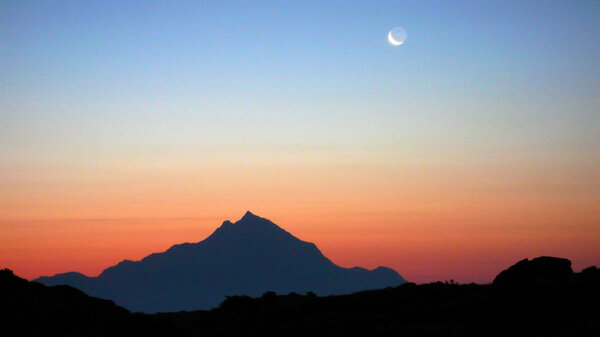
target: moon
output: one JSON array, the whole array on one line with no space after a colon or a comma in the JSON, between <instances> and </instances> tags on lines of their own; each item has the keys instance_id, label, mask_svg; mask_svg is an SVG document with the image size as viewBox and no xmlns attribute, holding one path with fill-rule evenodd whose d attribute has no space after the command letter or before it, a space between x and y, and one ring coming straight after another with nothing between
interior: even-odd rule
<instances>
[{"instance_id":1,"label":"moon","mask_svg":"<svg viewBox=\"0 0 600 337\"><path fill-rule=\"evenodd\" d=\"M388 40L390 44L394 46L398 46L402 45L405 41L407 37L407 33L405 29L401 27L394 27L388 34Z\"/></svg>"}]
</instances>

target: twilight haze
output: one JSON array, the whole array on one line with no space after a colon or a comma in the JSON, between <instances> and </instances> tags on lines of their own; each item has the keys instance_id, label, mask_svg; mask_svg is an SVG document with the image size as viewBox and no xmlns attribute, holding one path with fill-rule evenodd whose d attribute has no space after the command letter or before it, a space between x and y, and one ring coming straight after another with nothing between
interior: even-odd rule
<instances>
[{"instance_id":1,"label":"twilight haze","mask_svg":"<svg viewBox=\"0 0 600 337\"><path fill-rule=\"evenodd\" d=\"M522 258L549 255L572 259L575 271L600 262L600 5L597 1L347 2L158 2L2 1L0 9L0 266L28 278L75 270L92 276L124 259L136 260L180 242L200 242L226 219L237 220L248 210L272 220L294 235L317 245L327 257L343 267L389 265L410 281L421 282L455 279L460 282L490 282L496 273ZM410 36L402 46L392 47L386 38L389 30L402 25Z\"/></svg>"}]
</instances>

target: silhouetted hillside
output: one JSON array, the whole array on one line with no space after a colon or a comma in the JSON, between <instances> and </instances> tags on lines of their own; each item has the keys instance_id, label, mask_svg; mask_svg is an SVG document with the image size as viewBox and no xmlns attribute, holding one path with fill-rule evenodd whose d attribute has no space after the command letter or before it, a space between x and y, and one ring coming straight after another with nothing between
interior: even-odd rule
<instances>
[{"instance_id":1,"label":"silhouetted hillside","mask_svg":"<svg viewBox=\"0 0 600 337\"><path fill-rule=\"evenodd\" d=\"M563 275L565 259L546 258L520 261L517 268L534 271L514 274L530 279L533 273L537 282L525 282L516 278L501 285L489 285L441 283L418 285L409 283L393 288L361 292L349 295L325 297L304 296L296 294L280 296L270 293L256 299L242 296L230 297L217 309L206 312L172 313L163 315L197 336L245 336L249 335L272 336L309 336L314 335L337 336L475 336L479 337L486 336L600 336L600 271L594 267L587 268L582 273Z\"/></svg>"},{"instance_id":2,"label":"silhouetted hillside","mask_svg":"<svg viewBox=\"0 0 600 337\"><path fill-rule=\"evenodd\" d=\"M132 311L161 312L185 310L206 309L218 306L229 295L240 295L259 296L268 290L282 293L311 291L319 295L346 294L362 290L396 286L405 282L401 276L392 269L380 267L370 271L363 268L343 268L336 265L324 256L314 244L300 240L268 220L247 212L242 219L235 223L227 221L206 239L197 243L187 243L173 246L165 252L152 254L137 262L126 260L105 270L97 277L90 277L77 273L58 274L52 277L42 277L36 280L46 285L67 284L78 288L93 296L110 299Z\"/></svg>"},{"instance_id":3,"label":"silhouetted hillside","mask_svg":"<svg viewBox=\"0 0 600 337\"><path fill-rule=\"evenodd\" d=\"M318 297L313 294L298 294L278 295L271 291L258 298L243 296L229 296L216 310L154 314L131 314L109 301L89 297L77 290L66 286L50 287L20 279L7 270L0 272L1 306L2 324L6 331L19 331L22 336L150 336L311 336L315 335L338 336L471 336L598 336L600 331L600 270L595 267L586 268L581 273L565 272L565 267L571 268L569 260L546 257L521 261L499 275L510 275L509 281L489 285L441 283L418 285L407 283L400 286L336 296Z\"/></svg>"},{"instance_id":4,"label":"silhouetted hillside","mask_svg":"<svg viewBox=\"0 0 600 337\"><path fill-rule=\"evenodd\" d=\"M8 269L0 270L0 320L4 335L9 332L14 336L133 336L144 335L148 336L163 333L167 335L177 335L178 331L172 324L151 316L130 313L125 309L116 305L113 301L90 297L79 290L65 285L49 287L17 277Z\"/></svg>"}]
</instances>

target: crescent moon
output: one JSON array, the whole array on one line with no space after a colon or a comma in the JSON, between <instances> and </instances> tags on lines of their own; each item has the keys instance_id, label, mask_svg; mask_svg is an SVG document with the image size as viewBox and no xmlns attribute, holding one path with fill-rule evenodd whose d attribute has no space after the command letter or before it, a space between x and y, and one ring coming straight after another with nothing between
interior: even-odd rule
<instances>
[{"instance_id":1,"label":"crescent moon","mask_svg":"<svg viewBox=\"0 0 600 337\"><path fill-rule=\"evenodd\" d=\"M393 38L391 30L388 34L388 40L390 43L391 44L395 46L399 46L405 42L403 41L397 41Z\"/></svg>"}]
</instances>

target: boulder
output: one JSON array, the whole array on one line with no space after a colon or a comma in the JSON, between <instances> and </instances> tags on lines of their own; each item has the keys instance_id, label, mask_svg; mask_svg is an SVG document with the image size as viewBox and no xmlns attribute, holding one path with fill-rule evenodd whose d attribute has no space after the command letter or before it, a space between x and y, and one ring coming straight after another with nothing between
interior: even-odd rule
<instances>
[{"instance_id":1,"label":"boulder","mask_svg":"<svg viewBox=\"0 0 600 337\"><path fill-rule=\"evenodd\" d=\"M542 256L531 260L525 259L520 261L497 275L493 282L494 285L522 285L546 283L552 283L564 281L570 278L573 273L571 266L571 261L567 259L554 257Z\"/></svg>"}]
</instances>

